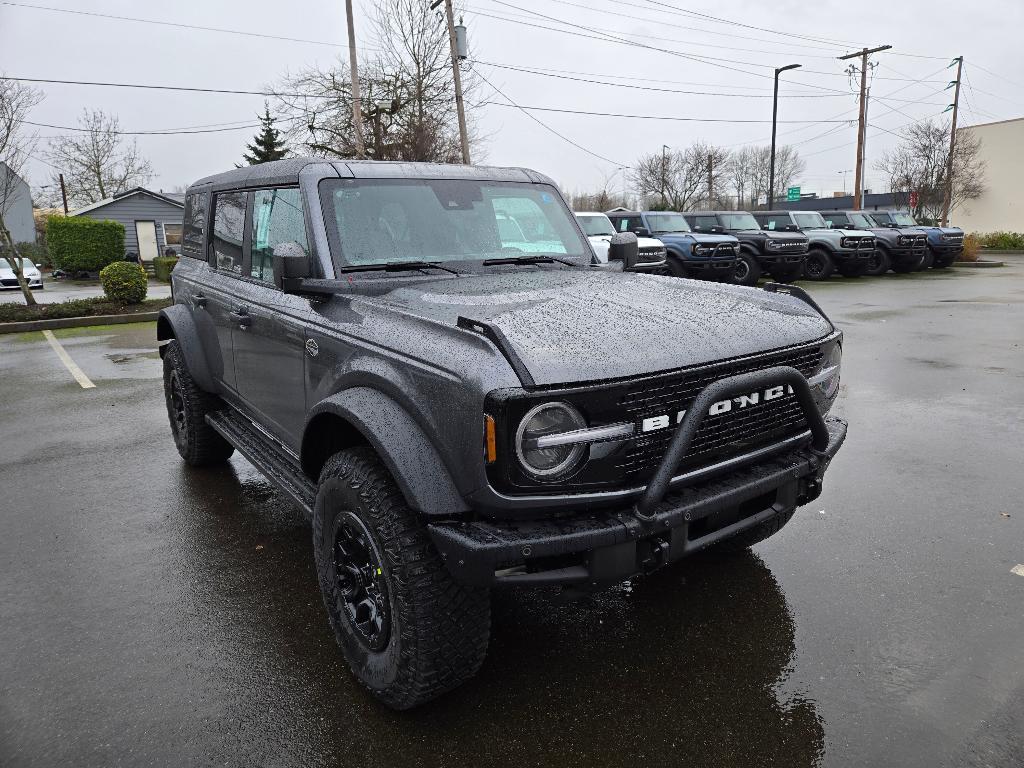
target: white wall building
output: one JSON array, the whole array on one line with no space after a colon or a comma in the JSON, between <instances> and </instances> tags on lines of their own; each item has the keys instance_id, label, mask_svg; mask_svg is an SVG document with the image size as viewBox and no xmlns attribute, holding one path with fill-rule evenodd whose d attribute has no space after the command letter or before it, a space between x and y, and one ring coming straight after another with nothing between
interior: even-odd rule
<instances>
[{"instance_id":1,"label":"white wall building","mask_svg":"<svg viewBox=\"0 0 1024 768\"><path fill-rule=\"evenodd\" d=\"M986 163L985 179L987 190L980 198L964 202L950 213L951 223L962 228L966 232L987 233L1000 231L1024 232L1024 118L1008 120L958 128L958 137L968 132L981 140L980 156Z\"/></svg>"},{"instance_id":2,"label":"white wall building","mask_svg":"<svg viewBox=\"0 0 1024 768\"><path fill-rule=\"evenodd\" d=\"M0 207L2 207L5 222L15 243L36 241L36 233L32 210L32 204L29 186L26 182L11 171L5 163L0 162Z\"/></svg>"}]
</instances>

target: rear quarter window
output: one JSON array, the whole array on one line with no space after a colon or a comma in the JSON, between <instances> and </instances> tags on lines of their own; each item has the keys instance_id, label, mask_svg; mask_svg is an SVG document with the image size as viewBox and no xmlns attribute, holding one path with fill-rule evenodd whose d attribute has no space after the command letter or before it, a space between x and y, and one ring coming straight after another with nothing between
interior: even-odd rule
<instances>
[{"instance_id":1,"label":"rear quarter window","mask_svg":"<svg viewBox=\"0 0 1024 768\"><path fill-rule=\"evenodd\" d=\"M181 242L181 251L184 256L206 260L206 255L203 247L207 218L209 193L194 193L186 195Z\"/></svg>"}]
</instances>

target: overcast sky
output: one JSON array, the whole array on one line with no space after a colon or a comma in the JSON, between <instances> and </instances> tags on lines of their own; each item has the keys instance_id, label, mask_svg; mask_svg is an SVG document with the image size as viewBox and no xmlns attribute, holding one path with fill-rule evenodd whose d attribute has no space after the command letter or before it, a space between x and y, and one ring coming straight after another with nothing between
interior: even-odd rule
<instances>
[{"instance_id":1,"label":"overcast sky","mask_svg":"<svg viewBox=\"0 0 1024 768\"><path fill-rule=\"evenodd\" d=\"M659 116L765 122L693 122L533 112L545 124L612 163L600 160L555 136L518 110L491 104L475 109L489 164L528 166L551 175L567 190L595 188L610 176L617 190L636 156L700 139L731 147L770 142L772 68L798 62L804 69L783 74L778 143L794 143L808 164L800 186L826 194L852 186L854 162L856 101L838 56L863 46L891 44L894 51L877 55L870 116L867 186L880 190L885 181L872 166L908 122L940 114L953 95L942 89L955 73L945 65L960 53L966 59L961 123L971 124L1024 116L1024 48L1016 38L1024 23L1024 4L1018 0L990 0L969 4L947 0L915 0L857 5L842 1L642 0L467 0L465 4L473 66L515 102L527 106ZM10 76L258 90L279 80L283 72L334 61L346 39L344 0L235 0L177 0L171 4L120 0L47 0L46 6L300 38L315 42L288 42L35 9L23 4L0 4L0 69ZM122 129L139 131L254 122L262 97L44 84L45 100L32 115L35 122L71 126L84 108L100 108L119 117ZM154 167L153 189L169 189L234 166L254 131L248 128L217 133L138 137L139 145ZM731 96L687 94L590 83L498 68L494 64L546 70L571 77L666 89L738 94ZM356 36L370 48L369 0L356 2ZM683 55L593 39L605 33ZM50 169L36 161L29 169L32 185L45 184ZM574 35L553 30L569 29L535 13L576 24ZM486 101L505 101L484 84L480 93ZM44 137L61 130L39 128Z\"/></svg>"}]
</instances>

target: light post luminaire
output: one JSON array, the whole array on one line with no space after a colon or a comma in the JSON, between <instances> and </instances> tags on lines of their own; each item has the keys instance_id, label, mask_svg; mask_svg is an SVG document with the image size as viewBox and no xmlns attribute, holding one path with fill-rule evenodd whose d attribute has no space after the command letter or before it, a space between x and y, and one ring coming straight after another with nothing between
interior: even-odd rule
<instances>
[{"instance_id":1,"label":"light post luminaire","mask_svg":"<svg viewBox=\"0 0 1024 768\"><path fill-rule=\"evenodd\" d=\"M770 162L769 173L769 186L767 196L767 206L768 210L772 210L774 199L775 166L776 144L777 118L778 95L779 85L779 75L783 72L801 67L803 65L797 64L791 64L775 69L774 82L772 133Z\"/></svg>"}]
</instances>

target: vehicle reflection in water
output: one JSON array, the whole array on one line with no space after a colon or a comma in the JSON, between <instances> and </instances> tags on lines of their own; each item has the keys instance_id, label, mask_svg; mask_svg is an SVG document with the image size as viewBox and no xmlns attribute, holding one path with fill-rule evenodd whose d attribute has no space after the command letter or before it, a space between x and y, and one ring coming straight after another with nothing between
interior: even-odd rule
<instances>
[{"instance_id":1,"label":"vehicle reflection in water","mask_svg":"<svg viewBox=\"0 0 1024 768\"><path fill-rule=\"evenodd\" d=\"M180 519L172 526L185 596L182 620L173 632L188 660L185 670L201 688L208 732L196 734L194 746L212 760L240 763L326 765L624 765L817 765L824 752L824 727L812 701L786 693L794 655L794 621L772 572L752 553L726 558L702 556L579 602L561 603L550 589L495 592L491 648L479 677L456 691L413 712L395 713L375 703L351 676L329 630L316 582L308 524L244 462L236 459L226 468L204 471L181 468Z\"/></svg>"}]
</instances>

